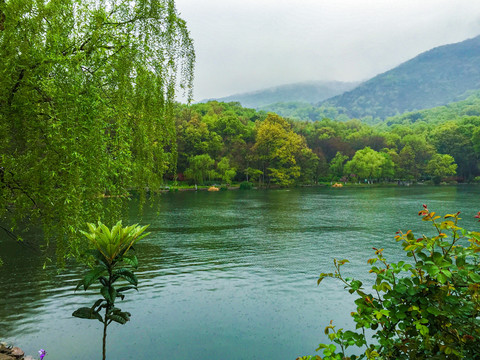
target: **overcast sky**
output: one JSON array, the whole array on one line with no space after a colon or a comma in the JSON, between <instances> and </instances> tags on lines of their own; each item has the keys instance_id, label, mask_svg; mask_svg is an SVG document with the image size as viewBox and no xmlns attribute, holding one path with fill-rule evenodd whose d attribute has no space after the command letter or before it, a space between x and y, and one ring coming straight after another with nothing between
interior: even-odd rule
<instances>
[{"instance_id":1,"label":"overcast sky","mask_svg":"<svg viewBox=\"0 0 480 360\"><path fill-rule=\"evenodd\" d=\"M440 45L457 42L480 35L480 0L176 0L177 8L189 28L194 42L197 57L195 75L194 101L219 97L290 83L321 80L355 81L364 80L390 69L420 53Z\"/></svg>"}]
</instances>

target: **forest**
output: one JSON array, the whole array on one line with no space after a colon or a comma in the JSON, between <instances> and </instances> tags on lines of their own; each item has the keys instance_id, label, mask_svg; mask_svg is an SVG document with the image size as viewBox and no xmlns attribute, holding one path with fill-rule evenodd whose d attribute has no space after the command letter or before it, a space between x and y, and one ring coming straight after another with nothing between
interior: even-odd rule
<instances>
[{"instance_id":1,"label":"forest","mask_svg":"<svg viewBox=\"0 0 480 360\"><path fill-rule=\"evenodd\" d=\"M244 108L238 103L221 103L214 101L190 106L177 104L175 112L178 159L176 173L168 173L167 178L194 183L217 182L250 181L263 186L287 186L336 181L359 183L357 182L427 181L438 183L445 180L460 182L471 182L479 175L478 162L480 158L480 117L466 115L454 119L437 122L421 121L406 123L389 118L390 126L385 122L378 125L368 125L356 119L337 121L325 118L319 121L301 121L284 118L276 114Z\"/></svg>"}]
</instances>

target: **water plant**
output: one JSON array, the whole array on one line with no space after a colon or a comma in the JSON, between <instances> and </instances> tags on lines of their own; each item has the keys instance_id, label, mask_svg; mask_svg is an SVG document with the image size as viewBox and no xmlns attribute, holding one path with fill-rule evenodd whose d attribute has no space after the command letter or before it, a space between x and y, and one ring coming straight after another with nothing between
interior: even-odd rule
<instances>
[{"instance_id":1,"label":"water plant","mask_svg":"<svg viewBox=\"0 0 480 360\"><path fill-rule=\"evenodd\" d=\"M424 205L419 213L423 221L430 222L434 228L434 235L415 237L412 231L398 232L395 238L397 242L401 242L403 250L408 259L395 263L387 261L382 249L373 248L376 256L368 260L371 267L369 272L376 276L371 291L366 290L361 281L343 277L341 269L349 260L334 260L335 273L321 273L318 284L327 278L334 278L341 281L350 294L359 295L355 301L357 308L351 315L356 325L356 331L336 329L332 321L325 329L325 333L334 344L320 344L317 350L323 351L323 357L318 355L299 358L304 360L317 359L329 360L380 359L404 360L413 359L480 359L480 349L478 345L480 339L480 232L466 230L458 226L459 213L445 215L442 219ZM359 355L349 355L346 350L353 346L364 348ZM366 331L374 332L372 336L366 335ZM475 217L480 219L480 211Z\"/></svg>"},{"instance_id":2,"label":"water plant","mask_svg":"<svg viewBox=\"0 0 480 360\"><path fill-rule=\"evenodd\" d=\"M133 289L137 289L138 280L131 268L137 269L138 260L133 251L133 245L150 233L143 233L148 226L134 225L123 227L120 220L111 230L99 221L97 226L88 222L89 232L81 231L89 241L92 249L88 252L94 264L90 270L79 282L75 290L82 287L86 291L92 285L96 283L100 284L100 294L103 296L90 307L82 307L73 312L73 316L80 318L98 320L103 324L103 344L102 348L103 360L106 358L106 346L107 326L113 322L124 324L130 319L131 314L116 307L115 302L117 298L125 299L124 292ZM127 284L120 287L115 286L118 280Z\"/></svg>"}]
</instances>

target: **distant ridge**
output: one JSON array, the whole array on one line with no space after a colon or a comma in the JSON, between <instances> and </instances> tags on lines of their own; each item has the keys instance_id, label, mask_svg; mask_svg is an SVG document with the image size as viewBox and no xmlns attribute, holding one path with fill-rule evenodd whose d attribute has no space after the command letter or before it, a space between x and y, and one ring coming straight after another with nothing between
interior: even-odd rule
<instances>
[{"instance_id":1,"label":"distant ridge","mask_svg":"<svg viewBox=\"0 0 480 360\"><path fill-rule=\"evenodd\" d=\"M362 118L369 116L381 119L408 111L412 111L444 105L448 103L465 99L468 95L470 90L480 89L480 36L453 44L437 47L423 53L391 70L377 76L361 84L354 89L320 102L318 106L332 106L340 109L350 117Z\"/></svg>"},{"instance_id":2,"label":"distant ridge","mask_svg":"<svg viewBox=\"0 0 480 360\"><path fill-rule=\"evenodd\" d=\"M255 108L263 107L274 103L283 102L290 102L295 101L309 103L313 104L352 89L357 86L359 82L322 81L321 81L303 82L278 86L251 92L236 94L229 96L210 100L216 100L222 102L240 102L244 107ZM209 100L205 100L201 102L204 102Z\"/></svg>"}]
</instances>

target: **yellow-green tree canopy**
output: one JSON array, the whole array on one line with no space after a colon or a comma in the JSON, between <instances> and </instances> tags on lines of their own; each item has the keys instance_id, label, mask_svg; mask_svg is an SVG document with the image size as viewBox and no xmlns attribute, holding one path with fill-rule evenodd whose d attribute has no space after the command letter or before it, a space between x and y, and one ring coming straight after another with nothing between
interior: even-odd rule
<instances>
[{"instance_id":1,"label":"yellow-green tree canopy","mask_svg":"<svg viewBox=\"0 0 480 360\"><path fill-rule=\"evenodd\" d=\"M427 164L426 173L433 177L435 182L439 182L443 178L447 176L456 175L457 165L454 158L450 155L446 154L435 154L432 158Z\"/></svg>"},{"instance_id":2,"label":"yellow-green tree canopy","mask_svg":"<svg viewBox=\"0 0 480 360\"><path fill-rule=\"evenodd\" d=\"M131 189L156 189L161 184L163 173L176 166L175 128L173 118L173 104L175 91L180 84L190 98L192 84L194 57L193 45L184 21L178 17L173 0L109 0L100 2L93 0L0 0L0 131L2 138L0 145L0 225L5 228L19 224L40 222L48 238L57 234L57 254L60 258L78 251L74 230L86 221L98 219L104 209L100 200L100 195L123 196Z\"/></svg>"},{"instance_id":3,"label":"yellow-green tree canopy","mask_svg":"<svg viewBox=\"0 0 480 360\"><path fill-rule=\"evenodd\" d=\"M272 182L285 186L292 185L297 178L301 176L299 162L301 156L305 157L305 152L311 153L311 151L307 146L305 139L301 136L293 132L290 125L286 120L274 114L268 114L267 118L258 126L254 150L262 163L262 167L267 170L267 174Z\"/></svg>"},{"instance_id":4,"label":"yellow-green tree canopy","mask_svg":"<svg viewBox=\"0 0 480 360\"><path fill-rule=\"evenodd\" d=\"M357 175L361 179L365 179L380 178L382 175L382 169L386 162L386 158L379 153L369 147L365 147L364 149L357 151L352 159L346 163L344 171L348 174L353 174Z\"/></svg>"}]
</instances>

